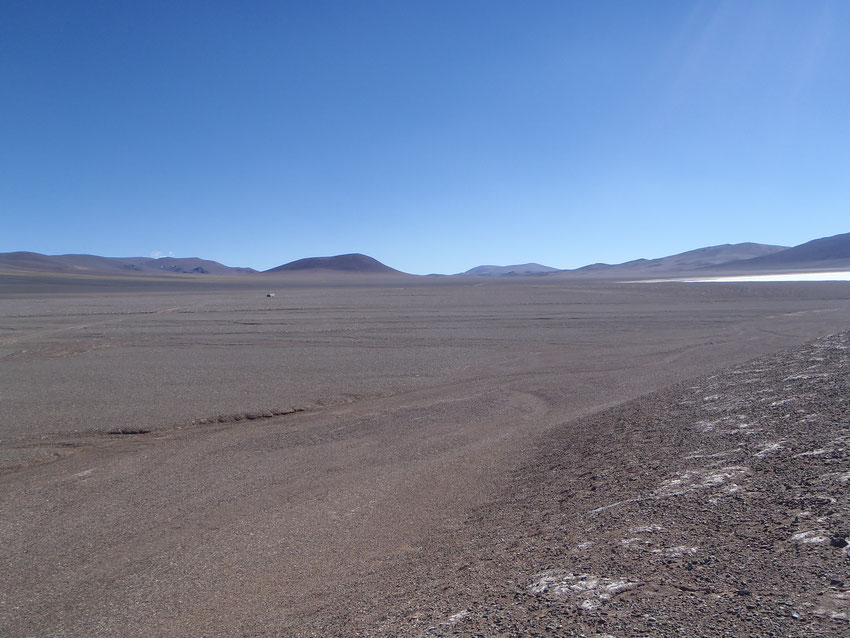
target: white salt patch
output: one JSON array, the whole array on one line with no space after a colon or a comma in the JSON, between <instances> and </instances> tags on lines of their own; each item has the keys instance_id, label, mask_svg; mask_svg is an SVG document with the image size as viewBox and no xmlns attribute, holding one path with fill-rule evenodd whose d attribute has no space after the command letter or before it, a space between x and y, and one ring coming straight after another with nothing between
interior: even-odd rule
<instances>
[{"instance_id":1,"label":"white salt patch","mask_svg":"<svg viewBox=\"0 0 850 638\"><path fill-rule=\"evenodd\" d=\"M801 453L794 456L794 458L804 457L819 456L826 454L834 450L820 449L810 451Z\"/></svg>"},{"instance_id":2,"label":"white salt patch","mask_svg":"<svg viewBox=\"0 0 850 638\"><path fill-rule=\"evenodd\" d=\"M681 494L699 489L718 486L734 478L739 477L748 471L748 468L740 466L728 466L723 468L708 470L693 470L680 473L674 478L664 481L655 493L669 496Z\"/></svg>"},{"instance_id":3,"label":"white salt patch","mask_svg":"<svg viewBox=\"0 0 850 638\"><path fill-rule=\"evenodd\" d=\"M630 582L622 579L621 580L613 581L609 582L603 586L604 590L609 594L618 593L636 587L638 583L634 582Z\"/></svg>"},{"instance_id":4,"label":"white salt patch","mask_svg":"<svg viewBox=\"0 0 850 638\"><path fill-rule=\"evenodd\" d=\"M649 496L632 498L596 508L590 511L591 514L598 514L607 510L624 505L682 495L696 490L715 487L719 486L733 478L738 478L749 471L748 467L738 466L727 466L716 469L709 469L705 468L678 473L675 477L666 480ZM709 500L713 503L717 500Z\"/></svg>"},{"instance_id":5,"label":"white salt patch","mask_svg":"<svg viewBox=\"0 0 850 638\"><path fill-rule=\"evenodd\" d=\"M653 280L659 282L679 281L689 283L724 283L747 282L809 282L832 281L850 281L850 271L830 271L828 272L807 272L776 274L727 276L701 279L685 279Z\"/></svg>"},{"instance_id":6,"label":"white salt patch","mask_svg":"<svg viewBox=\"0 0 850 638\"><path fill-rule=\"evenodd\" d=\"M640 502L647 500L644 498L634 498L621 501L617 502L594 509L589 512L592 514L597 514L612 508L618 507L624 505Z\"/></svg>"},{"instance_id":7,"label":"white salt patch","mask_svg":"<svg viewBox=\"0 0 850 638\"><path fill-rule=\"evenodd\" d=\"M657 554L662 554L668 557L674 558L677 557L681 557L685 555L692 555L698 553L698 548L687 546L675 546L662 549L656 549L652 550L652 553Z\"/></svg>"},{"instance_id":8,"label":"white salt patch","mask_svg":"<svg viewBox=\"0 0 850 638\"><path fill-rule=\"evenodd\" d=\"M453 615L449 617L448 622L452 623L456 623L464 619L469 613L468 611L464 610Z\"/></svg>"},{"instance_id":9,"label":"white salt patch","mask_svg":"<svg viewBox=\"0 0 850 638\"><path fill-rule=\"evenodd\" d=\"M581 551L584 551L588 549L594 545L595 544L591 541L587 541L581 543L577 545L577 549Z\"/></svg>"},{"instance_id":10,"label":"white salt patch","mask_svg":"<svg viewBox=\"0 0 850 638\"><path fill-rule=\"evenodd\" d=\"M823 531L816 531L812 530L798 533L793 535L790 540L797 542L808 544L818 544L827 542L828 538L822 535Z\"/></svg>"},{"instance_id":11,"label":"white salt patch","mask_svg":"<svg viewBox=\"0 0 850 638\"><path fill-rule=\"evenodd\" d=\"M629 538L623 539L619 542L623 545L631 548L637 545L651 545L650 541L638 537Z\"/></svg>"},{"instance_id":12,"label":"white salt patch","mask_svg":"<svg viewBox=\"0 0 850 638\"><path fill-rule=\"evenodd\" d=\"M844 612L837 612L828 610L824 608L817 608L813 613L820 616L827 616L835 620L850 620L850 616L849 616Z\"/></svg>"},{"instance_id":13,"label":"white salt patch","mask_svg":"<svg viewBox=\"0 0 850 638\"><path fill-rule=\"evenodd\" d=\"M536 576L537 580L528 587L532 592L558 598L580 595L584 600L580 605L586 609L594 609L598 607L601 601L610 599L612 595L637 587L640 583L622 578L614 579L602 577L592 574L575 574L558 570L542 573ZM589 594L593 595L589 598L584 598Z\"/></svg>"},{"instance_id":14,"label":"white salt patch","mask_svg":"<svg viewBox=\"0 0 850 638\"><path fill-rule=\"evenodd\" d=\"M847 610L850 605L850 591L832 590L826 590L820 597L820 605L813 613L823 616L827 616L833 619L846 621L850 619L850 615Z\"/></svg>"},{"instance_id":15,"label":"white salt patch","mask_svg":"<svg viewBox=\"0 0 850 638\"><path fill-rule=\"evenodd\" d=\"M722 457L741 451L741 448L735 448L735 449L719 452L711 454L703 454L696 452L690 455L685 457L686 460L707 459Z\"/></svg>"},{"instance_id":16,"label":"white salt patch","mask_svg":"<svg viewBox=\"0 0 850 638\"><path fill-rule=\"evenodd\" d=\"M753 455L755 457L763 457L767 455L777 451L782 448L786 441L782 440L783 441L774 442L766 444L761 450Z\"/></svg>"},{"instance_id":17,"label":"white salt patch","mask_svg":"<svg viewBox=\"0 0 850 638\"><path fill-rule=\"evenodd\" d=\"M664 529L661 525L655 524L650 524L648 525L643 525L634 527L629 529L629 533L647 533L651 532L660 531Z\"/></svg>"},{"instance_id":18,"label":"white salt patch","mask_svg":"<svg viewBox=\"0 0 850 638\"><path fill-rule=\"evenodd\" d=\"M797 400L793 397L789 398L788 398L772 402L770 405L772 407L782 405Z\"/></svg>"},{"instance_id":19,"label":"white salt patch","mask_svg":"<svg viewBox=\"0 0 850 638\"><path fill-rule=\"evenodd\" d=\"M718 420L713 421L698 421L696 424L697 428L702 432L708 432L713 430L716 425L721 422Z\"/></svg>"}]
</instances>

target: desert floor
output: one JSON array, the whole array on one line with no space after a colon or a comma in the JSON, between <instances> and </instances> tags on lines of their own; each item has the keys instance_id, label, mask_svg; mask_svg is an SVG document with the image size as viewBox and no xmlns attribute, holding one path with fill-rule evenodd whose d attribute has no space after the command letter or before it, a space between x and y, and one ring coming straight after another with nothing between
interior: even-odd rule
<instances>
[{"instance_id":1,"label":"desert floor","mask_svg":"<svg viewBox=\"0 0 850 638\"><path fill-rule=\"evenodd\" d=\"M0 636L695 635L745 635L766 628L778 635L838 635L850 629L848 479L849 283L638 284L400 279L397 283L224 282L214 285L67 281L17 277L0 284Z\"/></svg>"}]
</instances>

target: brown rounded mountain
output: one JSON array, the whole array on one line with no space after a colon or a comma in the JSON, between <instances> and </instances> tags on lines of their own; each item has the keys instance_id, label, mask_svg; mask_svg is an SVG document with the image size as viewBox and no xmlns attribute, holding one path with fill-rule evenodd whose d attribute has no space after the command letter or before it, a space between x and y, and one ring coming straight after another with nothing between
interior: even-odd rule
<instances>
[{"instance_id":1,"label":"brown rounded mountain","mask_svg":"<svg viewBox=\"0 0 850 638\"><path fill-rule=\"evenodd\" d=\"M394 269L369 256L357 253L326 257L303 258L265 271L263 272L280 272L326 270L357 273L368 273L401 274L400 271Z\"/></svg>"}]
</instances>

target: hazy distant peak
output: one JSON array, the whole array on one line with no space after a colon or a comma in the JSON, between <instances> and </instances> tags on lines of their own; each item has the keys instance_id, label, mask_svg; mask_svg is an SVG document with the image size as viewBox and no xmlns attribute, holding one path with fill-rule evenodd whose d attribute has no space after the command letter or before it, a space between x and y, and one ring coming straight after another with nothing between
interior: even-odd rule
<instances>
[{"instance_id":1,"label":"hazy distant peak","mask_svg":"<svg viewBox=\"0 0 850 638\"><path fill-rule=\"evenodd\" d=\"M535 263L526 263L528 264L511 265L507 266L485 265L478 266L459 274L469 276L500 276L523 275L531 275L544 274L550 272L556 272L558 269Z\"/></svg>"}]
</instances>

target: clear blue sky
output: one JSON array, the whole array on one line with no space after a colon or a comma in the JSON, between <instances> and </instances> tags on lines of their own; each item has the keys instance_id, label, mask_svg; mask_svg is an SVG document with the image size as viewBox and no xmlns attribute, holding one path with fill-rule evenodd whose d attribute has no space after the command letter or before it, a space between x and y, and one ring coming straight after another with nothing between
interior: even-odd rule
<instances>
[{"instance_id":1,"label":"clear blue sky","mask_svg":"<svg viewBox=\"0 0 850 638\"><path fill-rule=\"evenodd\" d=\"M91 253L112 256L198 256L262 270L300 257L362 252L409 273L458 272L477 265L537 262L561 268L671 254L707 245L745 241L791 244L850 230L850 7L846 0L614 1L375 0L228 2L4 0L0 16L0 252Z\"/></svg>"}]
</instances>

